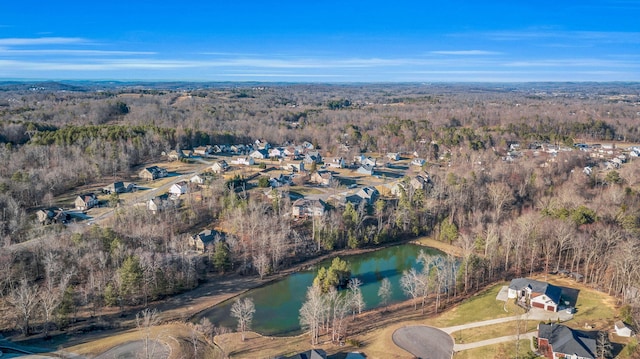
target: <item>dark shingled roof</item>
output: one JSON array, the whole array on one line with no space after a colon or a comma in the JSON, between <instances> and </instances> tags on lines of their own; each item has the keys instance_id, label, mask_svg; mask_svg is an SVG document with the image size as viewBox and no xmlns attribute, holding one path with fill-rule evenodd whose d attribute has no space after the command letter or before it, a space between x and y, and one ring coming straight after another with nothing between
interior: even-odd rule
<instances>
[{"instance_id":1,"label":"dark shingled roof","mask_svg":"<svg viewBox=\"0 0 640 359\"><path fill-rule=\"evenodd\" d=\"M596 340L598 333L597 331L590 332L575 330L560 324L539 324L538 329L538 334L539 338L547 339L554 352L559 353L575 355L586 358L596 358Z\"/></svg>"},{"instance_id":2,"label":"dark shingled roof","mask_svg":"<svg viewBox=\"0 0 640 359\"><path fill-rule=\"evenodd\" d=\"M326 353L324 350L318 349L312 349L310 350L305 352L299 353L290 357L281 357L281 359L326 359Z\"/></svg>"},{"instance_id":3,"label":"dark shingled roof","mask_svg":"<svg viewBox=\"0 0 640 359\"><path fill-rule=\"evenodd\" d=\"M544 294L552 300L555 304L560 304L560 301L562 289L561 288L548 283L526 278L516 278L511 281L509 288L515 290L520 290L526 287L532 288L531 291L535 293L540 293Z\"/></svg>"}]
</instances>

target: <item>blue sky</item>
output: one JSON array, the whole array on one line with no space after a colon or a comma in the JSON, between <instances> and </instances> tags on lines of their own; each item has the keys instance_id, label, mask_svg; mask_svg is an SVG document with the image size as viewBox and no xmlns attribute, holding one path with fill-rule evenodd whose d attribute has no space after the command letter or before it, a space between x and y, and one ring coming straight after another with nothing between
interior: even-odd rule
<instances>
[{"instance_id":1,"label":"blue sky","mask_svg":"<svg viewBox=\"0 0 640 359\"><path fill-rule=\"evenodd\" d=\"M270 0L142 1L26 1L5 1L0 10L0 79L250 81L329 82L462 82L579 81L640 81L640 0L581 1L396 1Z\"/></svg>"}]
</instances>

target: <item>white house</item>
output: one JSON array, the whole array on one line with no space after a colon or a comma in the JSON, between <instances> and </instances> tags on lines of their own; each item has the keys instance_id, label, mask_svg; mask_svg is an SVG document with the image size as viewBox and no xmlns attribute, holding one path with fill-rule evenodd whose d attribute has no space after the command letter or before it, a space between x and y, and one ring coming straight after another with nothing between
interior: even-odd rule
<instances>
[{"instance_id":1,"label":"white house","mask_svg":"<svg viewBox=\"0 0 640 359\"><path fill-rule=\"evenodd\" d=\"M232 164L241 165L246 165L248 166L256 164L253 157L239 157L241 158L237 158L231 161Z\"/></svg>"},{"instance_id":2,"label":"white house","mask_svg":"<svg viewBox=\"0 0 640 359\"><path fill-rule=\"evenodd\" d=\"M285 157L284 150L281 148L273 148L269 150L268 153L269 158L280 158Z\"/></svg>"},{"instance_id":3,"label":"white house","mask_svg":"<svg viewBox=\"0 0 640 359\"><path fill-rule=\"evenodd\" d=\"M332 157L330 158L326 158L324 161L325 166L329 167L330 168L342 168L346 167L345 160L341 157Z\"/></svg>"},{"instance_id":4,"label":"white house","mask_svg":"<svg viewBox=\"0 0 640 359\"><path fill-rule=\"evenodd\" d=\"M633 330L624 323L624 322L620 321L616 321L614 325L615 330L616 334L617 335L621 337L630 337L634 335Z\"/></svg>"},{"instance_id":5,"label":"white house","mask_svg":"<svg viewBox=\"0 0 640 359\"><path fill-rule=\"evenodd\" d=\"M170 194L176 197L180 196L180 195L188 193L188 184L186 181L182 181L172 185L169 190Z\"/></svg>"},{"instance_id":6,"label":"white house","mask_svg":"<svg viewBox=\"0 0 640 359\"><path fill-rule=\"evenodd\" d=\"M411 161L411 165L422 167L426 162L427 161L421 158L416 158Z\"/></svg>"},{"instance_id":7,"label":"white house","mask_svg":"<svg viewBox=\"0 0 640 359\"><path fill-rule=\"evenodd\" d=\"M216 173L221 173L227 170L229 166L225 160L221 160L216 162L210 167L213 172Z\"/></svg>"},{"instance_id":8,"label":"white house","mask_svg":"<svg viewBox=\"0 0 640 359\"><path fill-rule=\"evenodd\" d=\"M374 175L375 169L375 167L370 165L361 165L356 171L357 173L371 176Z\"/></svg>"},{"instance_id":9,"label":"white house","mask_svg":"<svg viewBox=\"0 0 640 359\"><path fill-rule=\"evenodd\" d=\"M269 153L267 150L261 149L260 150L256 150L252 152L251 151L250 157L257 159L265 159L269 158Z\"/></svg>"},{"instance_id":10,"label":"white house","mask_svg":"<svg viewBox=\"0 0 640 359\"><path fill-rule=\"evenodd\" d=\"M196 174L190 178L190 182L192 183L199 184L204 184L205 180L206 179L202 176L198 174Z\"/></svg>"},{"instance_id":11,"label":"white house","mask_svg":"<svg viewBox=\"0 0 640 359\"><path fill-rule=\"evenodd\" d=\"M556 312L560 303L562 290L561 288L548 283L526 278L517 278L512 280L508 288L508 297L517 300L520 304L530 306L528 307L540 308L549 311Z\"/></svg>"}]
</instances>

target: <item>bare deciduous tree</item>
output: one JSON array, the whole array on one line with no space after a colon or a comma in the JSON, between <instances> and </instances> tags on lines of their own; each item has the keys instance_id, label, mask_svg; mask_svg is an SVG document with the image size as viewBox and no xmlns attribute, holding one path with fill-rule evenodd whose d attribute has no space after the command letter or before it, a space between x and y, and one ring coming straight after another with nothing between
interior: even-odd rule
<instances>
[{"instance_id":1,"label":"bare deciduous tree","mask_svg":"<svg viewBox=\"0 0 640 359\"><path fill-rule=\"evenodd\" d=\"M252 298L247 297L243 299L237 299L234 303L231 308L231 316L237 319L238 323L238 329L241 333L241 337L243 342L245 339L245 332L250 330L251 325L255 312L255 308L254 303Z\"/></svg>"},{"instance_id":2,"label":"bare deciduous tree","mask_svg":"<svg viewBox=\"0 0 640 359\"><path fill-rule=\"evenodd\" d=\"M302 328L309 331L312 345L318 344L318 340L322 323L324 319L324 315L326 306L322 294L322 289L318 286L309 286L306 295L306 300L303 304L300 310L300 323Z\"/></svg>"},{"instance_id":3,"label":"bare deciduous tree","mask_svg":"<svg viewBox=\"0 0 640 359\"><path fill-rule=\"evenodd\" d=\"M18 318L18 324L25 335L30 335L30 331L31 321L35 315L35 311L39 303L38 292L37 287L28 282L24 277L19 283L17 287L13 289L7 297L8 302L14 308L16 317Z\"/></svg>"},{"instance_id":4,"label":"bare deciduous tree","mask_svg":"<svg viewBox=\"0 0 640 359\"><path fill-rule=\"evenodd\" d=\"M155 350L157 344L156 340L151 343L151 338L152 328L159 324L160 322L159 312L155 309L146 308L136 314L136 326L140 329L144 331L144 353L145 358L149 359L154 358Z\"/></svg>"},{"instance_id":5,"label":"bare deciduous tree","mask_svg":"<svg viewBox=\"0 0 640 359\"><path fill-rule=\"evenodd\" d=\"M384 306L386 307L392 295L392 289L390 280L387 278L383 278L380 287L378 291L378 296L380 299L380 303Z\"/></svg>"}]
</instances>

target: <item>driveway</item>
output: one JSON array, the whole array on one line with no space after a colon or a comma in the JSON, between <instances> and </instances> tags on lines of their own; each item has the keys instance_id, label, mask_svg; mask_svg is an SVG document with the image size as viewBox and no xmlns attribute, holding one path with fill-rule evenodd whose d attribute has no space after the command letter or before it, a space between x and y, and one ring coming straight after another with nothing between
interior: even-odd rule
<instances>
[{"instance_id":1,"label":"driveway","mask_svg":"<svg viewBox=\"0 0 640 359\"><path fill-rule=\"evenodd\" d=\"M430 359L452 359L453 351L454 344L451 336L439 329L433 327L421 326L410 326L398 329L393 333L392 338L395 344L399 347L419 358Z\"/></svg>"},{"instance_id":2,"label":"driveway","mask_svg":"<svg viewBox=\"0 0 640 359\"><path fill-rule=\"evenodd\" d=\"M139 340L122 344L111 349L95 357L95 359L134 359L142 357L156 358L161 359L168 358L170 353L170 348L165 344L155 340L149 340L148 349L148 355L146 355L145 344L144 340Z\"/></svg>"},{"instance_id":3,"label":"driveway","mask_svg":"<svg viewBox=\"0 0 640 359\"><path fill-rule=\"evenodd\" d=\"M436 328L424 326L411 326L400 328L393 333L392 338L396 345L419 358L432 359L451 359L454 351L459 351L506 342L514 341L518 338L514 335L495 338L471 343L455 344L450 334L465 329L471 329L518 320L557 321L555 320L566 321L573 318L572 314L564 312L551 312L536 308L533 308L527 313L520 315L495 319L442 328ZM535 336L536 332L529 332L520 335L520 339L531 339Z\"/></svg>"}]
</instances>

